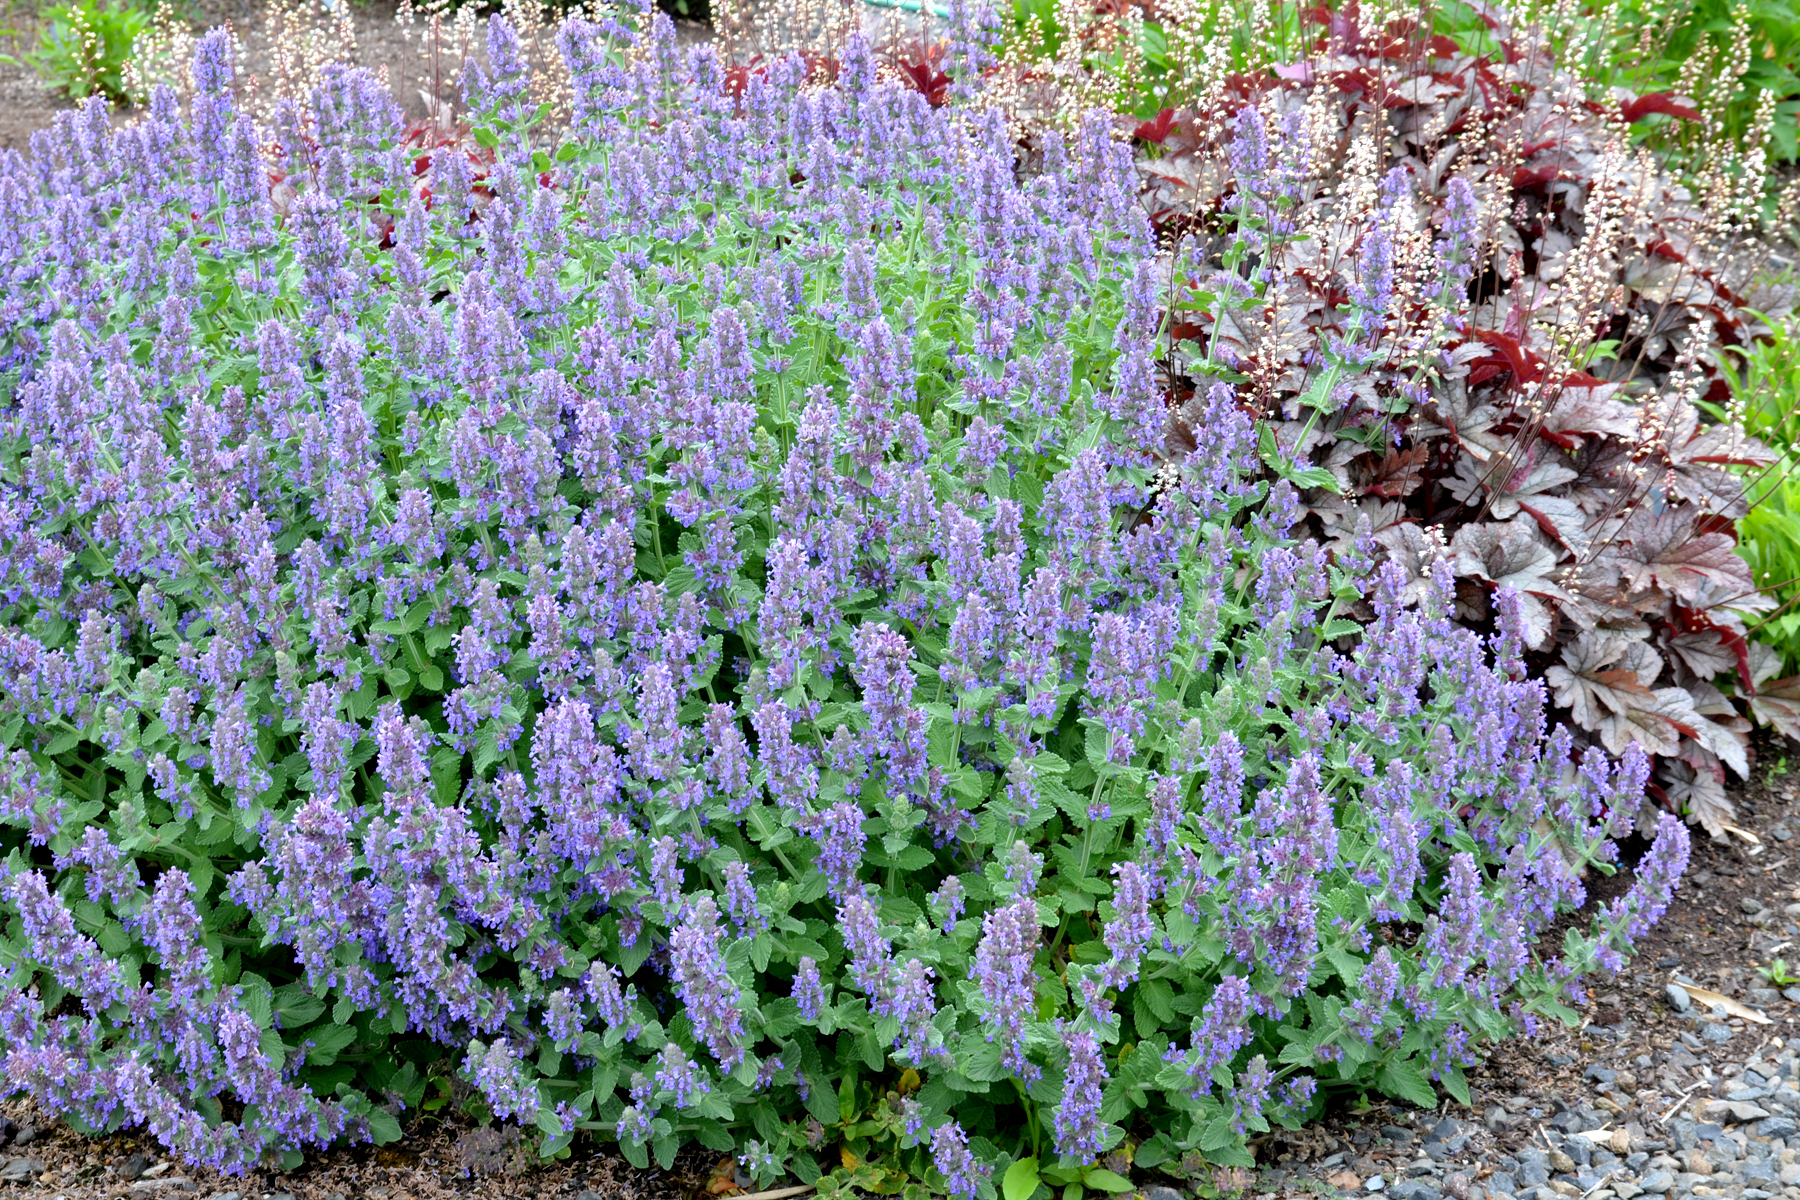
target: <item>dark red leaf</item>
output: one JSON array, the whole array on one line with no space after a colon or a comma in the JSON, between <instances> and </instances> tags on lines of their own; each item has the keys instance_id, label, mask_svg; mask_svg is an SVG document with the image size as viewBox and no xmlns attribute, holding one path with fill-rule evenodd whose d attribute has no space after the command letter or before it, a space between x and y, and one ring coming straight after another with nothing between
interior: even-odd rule
<instances>
[{"instance_id":1,"label":"dark red leaf","mask_svg":"<svg viewBox=\"0 0 1800 1200\"><path fill-rule=\"evenodd\" d=\"M1154 119L1140 123L1132 134L1134 138L1157 145L1163 145L1174 125L1175 114L1173 108L1164 108Z\"/></svg>"},{"instance_id":2,"label":"dark red leaf","mask_svg":"<svg viewBox=\"0 0 1800 1200\"><path fill-rule=\"evenodd\" d=\"M1504 369L1510 370L1514 378L1514 386L1520 387L1538 380L1542 374L1542 360L1533 352L1522 346L1515 337L1501 331L1477 329L1471 332L1479 340L1494 349L1504 363ZM1492 362L1492 355L1481 363Z\"/></svg>"},{"instance_id":3,"label":"dark red leaf","mask_svg":"<svg viewBox=\"0 0 1800 1200\"><path fill-rule=\"evenodd\" d=\"M1673 118L1694 121L1700 121L1700 114L1693 108L1676 102L1670 92L1645 94L1622 104L1621 115L1627 123L1634 123L1651 114L1665 114Z\"/></svg>"},{"instance_id":4,"label":"dark red leaf","mask_svg":"<svg viewBox=\"0 0 1800 1200\"><path fill-rule=\"evenodd\" d=\"M1520 168L1514 171L1512 186L1515 191L1540 191L1559 176L1559 168L1553 165L1536 168Z\"/></svg>"}]
</instances>

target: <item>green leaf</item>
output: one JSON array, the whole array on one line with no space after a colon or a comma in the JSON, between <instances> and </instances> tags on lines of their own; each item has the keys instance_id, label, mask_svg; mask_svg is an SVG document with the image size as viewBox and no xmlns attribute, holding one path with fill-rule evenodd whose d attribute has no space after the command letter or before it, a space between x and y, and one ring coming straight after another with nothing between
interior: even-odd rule
<instances>
[{"instance_id":1,"label":"green leaf","mask_svg":"<svg viewBox=\"0 0 1800 1200\"><path fill-rule=\"evenodd\" d=\"M556 1137L561 1136L563 1132L561 1120L551 1108L540 1108L537 1114L536 1123L537 1128L549 1137Z\"/></svg>"},{"instance_id":2,"label":"green leaf","mask_svg":"<svg viewBox=\"0 0 1800 1200\"><path fill-rule=\"evenodd\" d=\"M1040 1177L1038 1160L1034 1157L1027 1157L1012 1164L1007 1170L1003 1179L1003 1200L1028 1200L1039 1187Z\"/></svg>"},{"instance_id":3,"label":"green leaf","mask_svg":"<svg viewBox=\"0 0 1800 1200\"><path fill-rule=\"evenodd\" d=\"M354 1043L357 1037L357 1029L348 1025L319 1026L309 1031L303 1041L314 1043L307 1051L307 1063L317 1066L327 1066L336 1062L337 1056Z\"/></svg>"},{"instance_id":4,"label":"green leaf","mask_svg":"<svg viewBox=\"0 0 1800 1200\"><path fill-rule=\"evenodd\" d=\"M389 1144L402 1138L403 1132L397 1118L385 1110L377 1108L367 1114L366 1119L370 1130L372 1143L378 1146Z\"/></svg>"},{"instance_id":5,"label":"green leaf","mask_svg":"<svg viewBox=\"0 0 1800 1200\"><path fill-rule=\"evenodd\" d=\"M843 1122L850 1122L856 1115L855 1089L857 1074L854 1069L848 1069L840 1081L838 1096L838 1119Z\"/></svg>"},{"instance_id":6,"label":"green leaf","mask_svg":"<svg viewBox=\"0 0 1800 1200\"><path fill-rule=\"evenodd\" d=\"M1471 1107L1471 1096L1468 1084L1461 1068L1455 1065L1440 1071L1440 1080L1448 1092L1464 1107Z\"/></svg>"},{"instance_id":7,"label":"green leaf","mask_svg":"<svg viewBox=\"0 0 1800 1200\"><path fill-rule=\"evenodd\" d=\"M284 1029L295 1029L309 1024L324 1012L325 1006L322 1000L312 996L310 992L296 984L287 984L274 992L274 1007Z\"/></svg>"},{"instance_id":8,"label":"green leaf","mask_svg":"<svg viewBox=\"0 0 1800 1200\"><path fill-rule=\"evenodd\" d=\"M1398 1059L1389 1062L1383 1066L1377 1078L1377 1084L1383 1092L1393 1097L1406 1100L1422 1108L1436 1107L1437 1097L1427 1078L1417 1065L1410 1059Z\"/></svg>"},{"instance_id":9,"label":"green leaf","mask_svg":"<svg viewBox=\"0 0 1800 1200\"><path fill-rule=\"evenodd\" d=\"M1103 1168L1095 1168L1084 1172L1083 1184L1114 1194L1130 1192L1133 1190L1131 1183L1120 1175Z\"/></svg>"}]
</instances>

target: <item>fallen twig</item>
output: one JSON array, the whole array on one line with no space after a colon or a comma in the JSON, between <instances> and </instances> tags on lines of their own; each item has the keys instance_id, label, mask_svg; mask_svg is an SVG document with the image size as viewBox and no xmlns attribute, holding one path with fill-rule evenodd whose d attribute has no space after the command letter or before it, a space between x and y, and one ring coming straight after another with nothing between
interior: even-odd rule
<instances>
[{"instance_id":1,"label":"fallen twig","mask_svg":"<svg viewBox=\"0 0 1800 1200\"><path fill-rule=\"evenodd\" d=\"M803 1185L744 1194L731 1200L784 1200L814 1192L817 1188L812 1185Z\"/></svg>"},{"instance_id":2,"label":"fallen twig","mask_svg":"<svg viewBox=\"0 0 1800 1200\"><path fill-rule=\"evenodd\" d=\"M1666 1112L1656 1119L1659 1124L1666 1124L1668 1118L1674 1114L1686 1100L1700 1085L1697 1083L1689 1086L1678 1098L1674 1105Z\"/></svg>"}]
</instances>

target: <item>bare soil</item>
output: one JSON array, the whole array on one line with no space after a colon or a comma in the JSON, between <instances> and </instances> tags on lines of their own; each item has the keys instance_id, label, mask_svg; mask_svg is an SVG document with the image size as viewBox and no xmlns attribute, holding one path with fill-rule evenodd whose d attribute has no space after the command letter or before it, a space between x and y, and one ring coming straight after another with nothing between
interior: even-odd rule
<instances>
[{"instance_id":1,"label":"bare soil","mask_svg":"<svg viewBox=\"0 0 1800 1200\"><path fill-rule=\"evenodd\" d=\"M446 27L434 58L427 30L415 26L410 43L396 17L396 0L350 0L356 43L355 63L385 77L409 119L428 115L427 97L434 92L443 100L456 104L455 73L461 62L461 50ZM52 90L19 57L35 43L44 19L39 15L47 0L0 0L0 32L0 52L0 150L28 151L31 133L51 125L59 111L75 108L77 102ZM270 78L270 47L262 32L268 28L266 0L163 0L178 4L189 25L198 32L225 24L238 36L246 55L239 74ZM710 39L711 29L697 21L676 20L677 37L685 45ZM547 31L532 52L533 62L555 53ZM115 122L130 120L132 113L128 109L114 113Z\"/></svg>"}]
</instances>

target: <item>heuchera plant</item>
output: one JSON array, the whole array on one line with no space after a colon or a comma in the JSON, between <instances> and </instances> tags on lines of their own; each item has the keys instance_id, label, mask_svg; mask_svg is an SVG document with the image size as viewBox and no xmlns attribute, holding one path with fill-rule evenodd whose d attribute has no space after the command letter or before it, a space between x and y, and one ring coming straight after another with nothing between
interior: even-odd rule
<instances>
[{"instance_id":1,"label":"heuchera plant","mask_svg":"<svg viewBox=\"0 0 1800 1200\"><path fill-rule=\"evenodd\" d=\"M1499 23L1505 61L1478 58L1398 24L1381 36L1358 26L1353 13L1334 19L1306 60L1240 83L1268 131L1261 192L1280 212L1279 226L1238 258L1242 279L1219 269L1246 172L1223 165L1239 98L1221 112L1187 112L1138 131L1160 147L1143 165L1150 206L1165 230L1182 235L1189 282L1170 332L1180 356L1227 364L1269 426L1270 450L1303 466L1309 531L1334 546L1347 545L1362 520L1419 589L1438 545L1454 554L1459 619L1491 629L1493 589L1508 585L1521 593L1529 674L1547 679L1557 714L1616 755L1633 743L1658 760L1652 790L1718 835L1732 820L1725 769L1747 778L1750 714L1790 728L1795 679L1759 687L1771 673L1746 638L1746 615L1770 608L1735 550L1735 522L1748 508L1744 469L1767 466L1770 452L1735 425L1703 423L1695 401L1729 395L1715 360L1721 344L1745 343L1766 329L1756 309L1783 310L1792 293L1745 296L1744 264L1728 262L1717 240L1742 196L1707 195L1708 215L1642 151L1632 150L1619 110L1587 103L1539 48ZM1454 265L1432 265L1437 242L1455 250Z\"/></svg>"},{"instance_id":2,"label":"heuchera plant","mask_svg":"<svg viewBox=\"0 0 1800 1200\"><path fill-rule=\"evenodd\" d=\"M1665 817L1631 887L1554 945L1536 939L1585 898L1584 874L1611 872L1642 802L1647 760L1576 752L1519 660L1529 625L1520 593L1502 588L1490 638L1453 622L1454 560L1436 557L1418 589L1363 531L1336 559L1291 532L1303 511L1291 483L1262 481L1257 430L1222 374L1182 401L1181 424L1207 433L1182 453L1158 367L1166 300L1130 157L1099 113L1022 178L1003 122L971 102L934 110L852 44L832 88L805 89L797 58L750 73L735 104L709 51L678 57L666 19L624 68L616 34L574 17L560 34L580 89L569 139L534 149L510 30L495 20L478 108L495 161L476 217L460 148L413 176L396 109L363 73L339 72L275 138L293 203L275 220L260 130L235 107L225 36L202 41L189 115L164 92L148 119L115 132L92 105L0 172L6 389L0 437L0 687L4 1081L87 1130L141 1125L178 1154L235 1171L338 1140L391 1140L441 1063L476 1087L492 1117L536 1125L549 1155L586 1130L666 1165L685 1142L737 1151L758 1179L821 1179L820 1149L842 1143L826 1188L920 1181L958 1198L1089 1177L1099 1156L1129 1145L1140 1167L1191 1153L1246 1164L1249 1134L1311 1113L1332 1088L1468 1097L1461 1071L1481 1043L1573 1010L1586 972L1617 969L1666 904L1688 853L1684 828ZM1237 236L1260 237L1266 215L1243 204ZM1370 635L1340 614L1367 602ZM1236 159L1258 153L1247 115Z\"/></svg>"}]
</instances>

